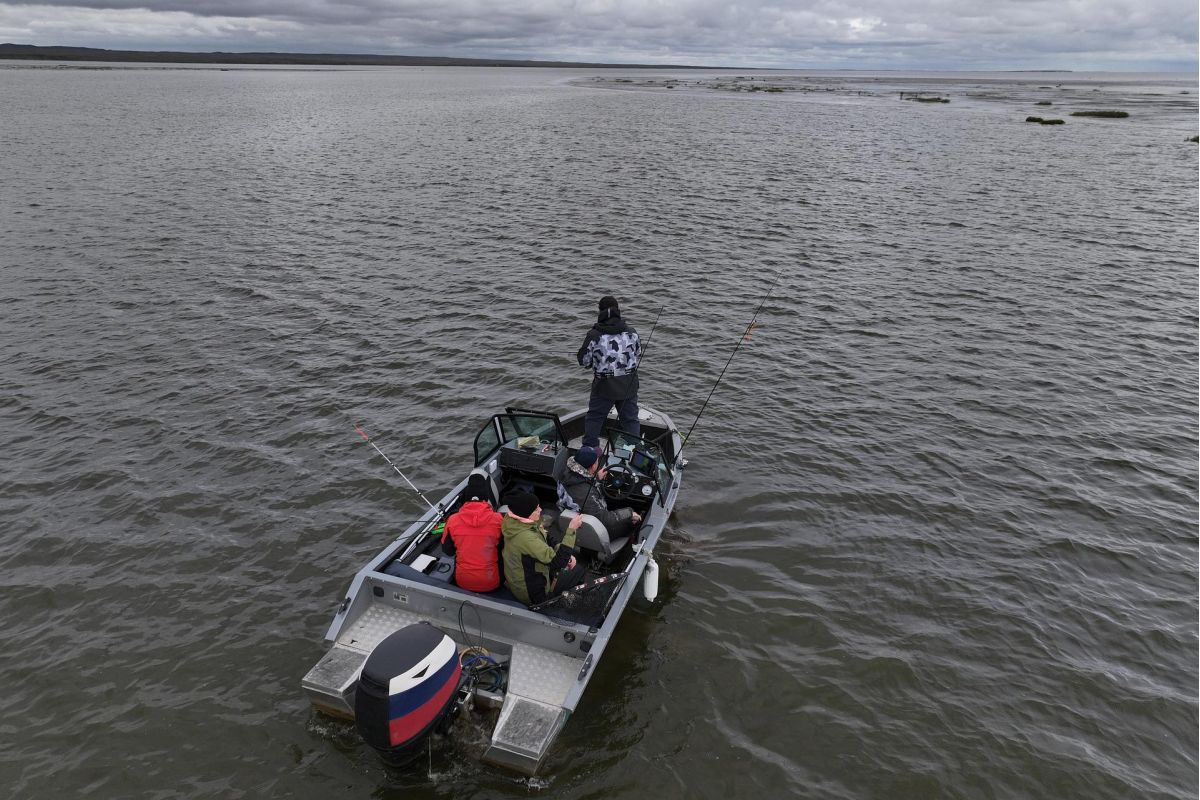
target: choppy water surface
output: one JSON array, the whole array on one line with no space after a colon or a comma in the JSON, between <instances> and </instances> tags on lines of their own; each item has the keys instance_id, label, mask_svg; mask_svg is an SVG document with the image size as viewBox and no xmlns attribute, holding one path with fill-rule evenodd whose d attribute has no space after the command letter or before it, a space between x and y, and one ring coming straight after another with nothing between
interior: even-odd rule
<instances>
[{"instance_id":1,"label":"choppy water surface","mask_svg":"<svg viewBox=\"0 0 1200 800\"><path fill-rule=\"evenodd\" d=\"M523 70L104 70L0 68L0 263L1 610L4 620L0 783L11 797L433 797L1194 798L1197 792L1197 159L1194 76L799 76L823 91L766 94L605 84L586 72ZM476 763L486 732L467 723L411 772L386 771L346 725L310 713L298 681L323 651L322 634L353 572L423 508L351 430L361 421L425 493L444 490L465 470L475 429L499 405L569 409L583 404L588 382L572 361L599 294L613 291L642 332L665 304L644 369L643 400L687 424L774 277L780 282L694 434L685 489L663 547L664 588L657 604L635 600L542 776L530 781ZM1134 116L1116 121L1065 117L1094 91ZM1023 123L1052 91L1057 128ZM950 104L901 102L898 91L941 91Z\"/></svg>"}]
</instances>

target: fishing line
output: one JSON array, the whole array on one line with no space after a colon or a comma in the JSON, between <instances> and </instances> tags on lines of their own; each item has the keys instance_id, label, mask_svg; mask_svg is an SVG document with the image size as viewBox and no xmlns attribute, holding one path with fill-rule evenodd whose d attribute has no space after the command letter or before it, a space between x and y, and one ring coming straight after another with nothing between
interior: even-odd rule
<instances>
[{"instance_id":1,"label":"fishing line","mask_svg":"<svg viewBox=\"0 0 1200 800\"><path fill-rule=\"evenodd\" d=\"M665 305L662 305L657 313L645 343L641 346L639 356L634 368L636 370L639 368L652 339L653 335L662 312L665 310Z\"/></svg>"},{"instance_id":2,"label":"fishing line","mask_svg":"<svg viewBox=\"0 0 1200 800\"><path fill-rule=\"evenodd\" d=\"M718 386L741 345L753 330L757 317L779 281L778 273L770 287L755 311L754 315L736 344L734 349L705 400L700 410L688 431L683 437L683 444L680 449L680 453L688 443L692 432L706 408L710 399Z\"/></svg>"}]
</instances>

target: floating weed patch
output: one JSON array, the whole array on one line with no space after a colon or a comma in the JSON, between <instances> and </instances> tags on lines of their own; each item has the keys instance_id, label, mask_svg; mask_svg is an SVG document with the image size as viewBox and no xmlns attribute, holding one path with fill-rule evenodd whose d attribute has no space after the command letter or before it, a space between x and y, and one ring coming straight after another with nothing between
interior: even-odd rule
<instances>
[{"instance_id":1,"label":"floating weed patch","mask_svg":"<svg viewBox=\"0 0 1200 800\"><path fill-rule=\"evenodd\" d=\"M1047 100L1043 100L1035 103L1035 105L1044 106L1048 106L1052 105L1052 102Z\"/></svg>"},{"instance_id":2,"label":"floating weed patch","mask_svg":"<svg viewBox=\"0 0 1200 800\"><path fill-rule=\"evenodd\" d=\"M1065 124L1064 120L1060 119L1040 119L1038 124L1045 125L1060 125Z\"/></svg>"},{"instance_id":3,"label":"floating weed patch","mask_svg":"<svg viewBox=\"0 0 1200 800\"><path fill-rule=\"evenodd\" d=\"M1024 122L1031 123L1041 123L1044 121L1042 117L1034 116L1027 116Z\"/></svg>"},{"instance_id":4,"label":"floating weed patch","mask_svg":"<svg viewBox=\"0 0 1200 800\"><path fill-rule=\"evenodd\" d=\"M1195 143L1200 143L1200 136L1194 136L1187 140L1187 141Z\"/></svg>"},{"instance_id":5,"label":"floating weed patch","mask_svg":"<svg viewBox=\"0 0 1200 800\"><path fill-rule=\"evenodd\" d=\"M1071 112L1071 116L1082 117L1109 118L1125 118L1129 117L1128 112L1111 110L1095 110L1091 111L1081 111Z\"/></svg>"}]
</instances>

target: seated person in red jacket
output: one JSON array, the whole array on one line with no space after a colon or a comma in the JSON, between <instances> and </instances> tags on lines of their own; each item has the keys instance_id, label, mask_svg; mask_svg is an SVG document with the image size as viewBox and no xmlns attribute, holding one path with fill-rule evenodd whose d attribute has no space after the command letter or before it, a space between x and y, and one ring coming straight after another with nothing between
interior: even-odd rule
<instances>
[{"instance_id":1,"label":"seated person in red jacket","mask_svg":"<svg viewBox=\"0 0 1200 800\"><path fill-rule=\"evenodd\" d=\"M465 501L459 510L447 519L441 542L443 552L456 557L455 580L458 586L475 592L489 592L499 588L500 582L498 547L501 537L502 515L495 511L488 500L489 496L485 476L473 474L460 498Z\"/></svg>"}]
</instances>

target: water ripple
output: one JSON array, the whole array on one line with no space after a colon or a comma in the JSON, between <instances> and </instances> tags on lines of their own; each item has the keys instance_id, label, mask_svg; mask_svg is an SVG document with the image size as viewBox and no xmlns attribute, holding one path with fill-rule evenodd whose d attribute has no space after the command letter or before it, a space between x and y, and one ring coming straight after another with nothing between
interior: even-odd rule
<instances>
[{"instance_id":1,"label":"water ripple","mask_svg":"<svg viewBox=\"0 0 1200 800\"><path fill-rule=\"evenodd\" d=\"M10 467L0 478L0 581L9 657L0 668L9 701L0 771L13 796L412 797L730 797L752 792L792 797L1195 797L1197 789L1197 281L1195 101L1168 105L1120 83L1102 89L1138 112L1120 125L1073 123L1053 132L1020 122L1037 92L1022 78L803 77L814 90L784 97L567 85L579 73L496 70L256 71L20 70L5 75L6 196L0 210L7 278L0 290L0 432ZM424 508L352 432L362 422L428 495L458 480L476 427L499 406L577 408L588 390L574 357L599 295L613 291L643 335L663 308L643 369L643 399L689 426L773 280L779 281L689 441L686 488L657 556L663 566L660 602L635 598L543 776L527 781L477 764L487 720L465 721L413 771L386 771L345 725L312 715L298 687L352 573ZM920 79L959 95L937 110L896 100L894 89ZM1086 97L1089 77L1060 78L1062 103Z\"/></svg>"}]
</instances>

